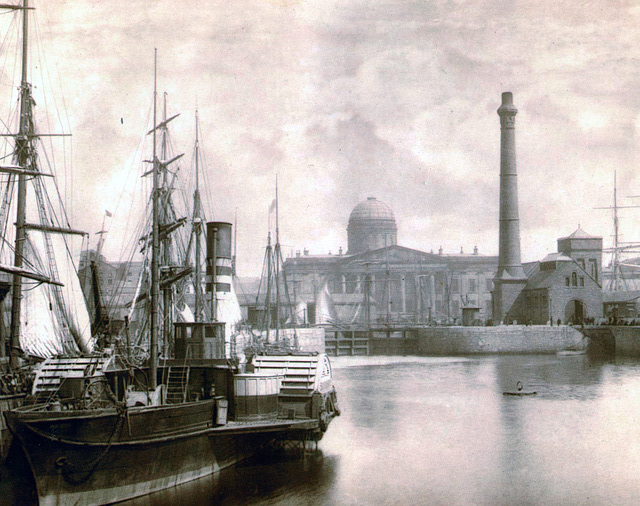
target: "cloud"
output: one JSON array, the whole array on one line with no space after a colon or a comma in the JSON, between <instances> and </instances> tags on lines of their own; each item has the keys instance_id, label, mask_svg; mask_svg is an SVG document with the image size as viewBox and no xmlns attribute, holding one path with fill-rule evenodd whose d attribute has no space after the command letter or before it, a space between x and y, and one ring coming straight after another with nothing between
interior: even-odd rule
<instances>
[{"instance_id":1,"label":"cloud","mask_svg":"<svg viewBox=\"0 0 640 506\"><path fill-rule=\"evenodd\" d=\"M346 225L351 208L371 194L391 205L399 224L399 243L415 247L471 250L475 244L485 253L496 253L500 124L496 112L502 91L512 91L517 109L517 142L523 257L535 260L555 248L555 238L571 233L579 223L592 234L608 237L610 217L592 207L609 204L614 168L626 189L636 194L640 113L640 72L637 65L639 11L633 2L588 3L475 0L471 1L328 0L324 2L260 0L183 2L114 0L110 2L37 2L39 50L32 55L47 54L46 68L61 110L62 124L73 131L73 171L61 171L75 200L73 219L78 227L93 230L107 207L125 195L144 196L140 162L150 151L144 134L150 127L154 48L158 48L159 92L168 91L168 110L183 113L172 125L177 152L186 152L181 172L188 175L194 135L194 109L198 107L202 124L201 145L206 161L206 204L215 217L232 221L238 208L240 267L246 272L258 272L267 231L267 209L274 195L275 175L279 174L282 240L294 250L306 247L322 253L346 246ZM3 75L0 81L1 104L14 104L7 94L16 87ZM119 245L131 231L118 231L114 221L112 241ZM36 90L40 95L52 88L43 81ZM39 110L55 105L38 98ZM4 71L12 68L6 49Z\"/></svg>"}]
</instances>

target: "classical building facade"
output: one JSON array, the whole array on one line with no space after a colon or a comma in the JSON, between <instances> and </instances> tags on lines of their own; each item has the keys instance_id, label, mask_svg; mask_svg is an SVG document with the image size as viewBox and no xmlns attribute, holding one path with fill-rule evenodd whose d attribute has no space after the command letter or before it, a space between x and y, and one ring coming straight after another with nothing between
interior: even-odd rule
<instances>
[{"instance_id":1,"label":"classical building facade","mask_svg":"<svg viewBox=\"0 0 640 506\"><path fill-rule=\"evenodd\" d=\"M312 323L331 323L353 325L446 323L461 320L463 306L476 308L476 319L482 323L491 317L491 296L492 282L497 266L497 257L480 255L476 248L472 254L443 254L442 250L437 254L407 248L397 244L397 225L392 210L383 202L371 197L355 206L348 220L348 253L335 255L309 255L307 251L285 260L284 267L292 303L296 308L297 320Z\"/></svg>"},{"instance_id":2,"label":"classical building facade","mask_svg":"<svg viewBox=\"0 0 640 506\"><path fill-rule=\"evenodd\" d=\"M549 255L540 261L521 264L522 272L517 279L523 285L510 303L506 316L498 320L493 315L492 293L499 264L499 257L480 255L476 249L470 254L448 254L419 251L395 244L378 248L381 237L397 239L397 230L391 209L383 202L370 198L356 206L350 217L348 230L357 229L359 235L349 235L348 251L357 253L330 255L312 255L305 251L285 260L284 265L291 301L298 323L328 323L340 325L406 325L462 323L466 308L474 318L464 324L511 323L540 324L577 323L602 317L602 238L589 235L581 227L569 236L558 239L558 252ZM377 215L381 223L371 217Z\"/></svg>"}]
</instances>

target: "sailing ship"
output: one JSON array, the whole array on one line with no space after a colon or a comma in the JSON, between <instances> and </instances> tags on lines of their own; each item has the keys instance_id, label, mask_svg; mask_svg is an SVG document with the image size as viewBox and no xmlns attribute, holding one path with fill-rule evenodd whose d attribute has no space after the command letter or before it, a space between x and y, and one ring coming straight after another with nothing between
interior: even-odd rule
<instances>
[{"instance_id":1,"label":"sailing ship","mask_svg":"<svg viewBox=\"0 0 640 506\"><path fill-rule=\"evenodd\" d=\"M278 182L276 175L275 188L275 197L269 208L269 224L262 271L255 301L253 320L254 326L252 343L245 349L248 355L265 351L274 352L299 349L297 323L294 311L295 307L291 298L284 268L280 240ZM275 240L272 245L271 220L272 212L275 212Z\"/></svg>"},{"instance_id":2,"label":"sailing ship","mask_svg":"<svg viewBox=\"0 0 640 506\"><path fill-rule=\"evenodd\" d=\"M158 151L157 133L174 117L158 122L156 73L154 69L153 117L151 169L145 173L152 178L150 223L143 237L143 247L150 256L148 293L135 297L147 307L149 318L138 326L143 337L136 343L146 348L146 355L133 355L129 345L110 355L46 359L35 378L33 390L38 402L4 412L6 421L25 454L32 470L40 504L112 503L171 487L219 471L258 451L270 443L292 441L305 443L319 440L339 411L328 356L316 353L254 356L250 369L243 370L227 343L225 323L216 319L218 294L227 291L231 260L230 223L207 222L207 284L211 312L209 321L196 315L193 321L172 321L169 287L187 275L188 267L178 270L162 264L167 260L160 243L179 227L161 219L166 211L166 182L170 179L168 167L177 157L166 159L162 150ZM29 0L23 0L25 19Z\"/></svg>"},{"instance_id":3,"label":"sailing ship","mask_svg":"<svg viewBox=\"0 0 640 506\"><path fill-rule=\"evenodd\" d=\"M0 376L0 408L2 412L20 406L29 390L32 368L35 363L56 355L76 356L93 353L95 341L91 333L90 321L76 271L73 252L77 250L78 238L86 239L88 234L71 228L56 186L54 169L50 162L53 156L44 154L43 139L66 134L40 132L34 112L35 100L28 73L28 2L21 5L0 5L0 9L22 12L22 47L21 70L15 121L2 122L6 130L1 134L5 141L1 160L10 162L0 164L0 229L3 239L0 243L0 356L3 370ZM11 439L3 418L0 427L0 454L4 459ZM10 322L8 336L6 331L5 316L9 316ZM4 303L9 300L12 304L6 314Z\"/></svg>"}]
</instances>

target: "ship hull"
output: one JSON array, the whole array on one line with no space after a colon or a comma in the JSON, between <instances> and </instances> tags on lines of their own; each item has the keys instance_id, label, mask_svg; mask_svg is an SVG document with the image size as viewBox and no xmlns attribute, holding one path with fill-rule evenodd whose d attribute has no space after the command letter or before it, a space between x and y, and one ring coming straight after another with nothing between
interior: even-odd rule
<instances>
[{"instance_id":1,"label":"ship hull","mask_svg":"<svg viewBox=\"0 0 640 506\"><path fill-rule=\"evenodd\" d=\"M317 431L318 422L314 420L281 420L257 423L230 423L219 427L211 426L214 402L199 402L171 406L135 408L122 412L65 416L65 413L46 412L34 413L18 410L6 413L7 424L20 442L29 461L35 480L40 505L99 504L117 502L168 488L214 473L250 456L274 440L303 438Z\"/></svg>"},{"instance_id":2,"label":"ship hull","mask_svg":"<svg viewBox=\"0 0 640 506\"><path fill-rule=\"evenodd\" d=\"M5 461L6 458L13 439L11 431L8 428L4 416L0 416L0 463ZM18 394L14 395L4 395L0 396L0 413L3 413L21 406L26 395L24 394Z\"/></svg>"}]
</instances>

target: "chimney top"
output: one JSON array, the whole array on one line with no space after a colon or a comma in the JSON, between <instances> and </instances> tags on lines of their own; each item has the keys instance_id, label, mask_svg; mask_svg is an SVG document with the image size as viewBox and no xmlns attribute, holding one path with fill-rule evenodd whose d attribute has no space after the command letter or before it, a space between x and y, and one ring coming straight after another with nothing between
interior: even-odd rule
<instances>
[{"instance_id":1,"label":"chimney top","mask_svg":"<svg viewBox=\"0 0 640 506\"><path fill-rule=\"evenodd\" d=\"M502 103L498 110L498 114L502 116L503 114L510 115L508 116L517 114L517 110L513 103L513 96L512 92L502 92Z\"/></svg>"}]
</instances>

